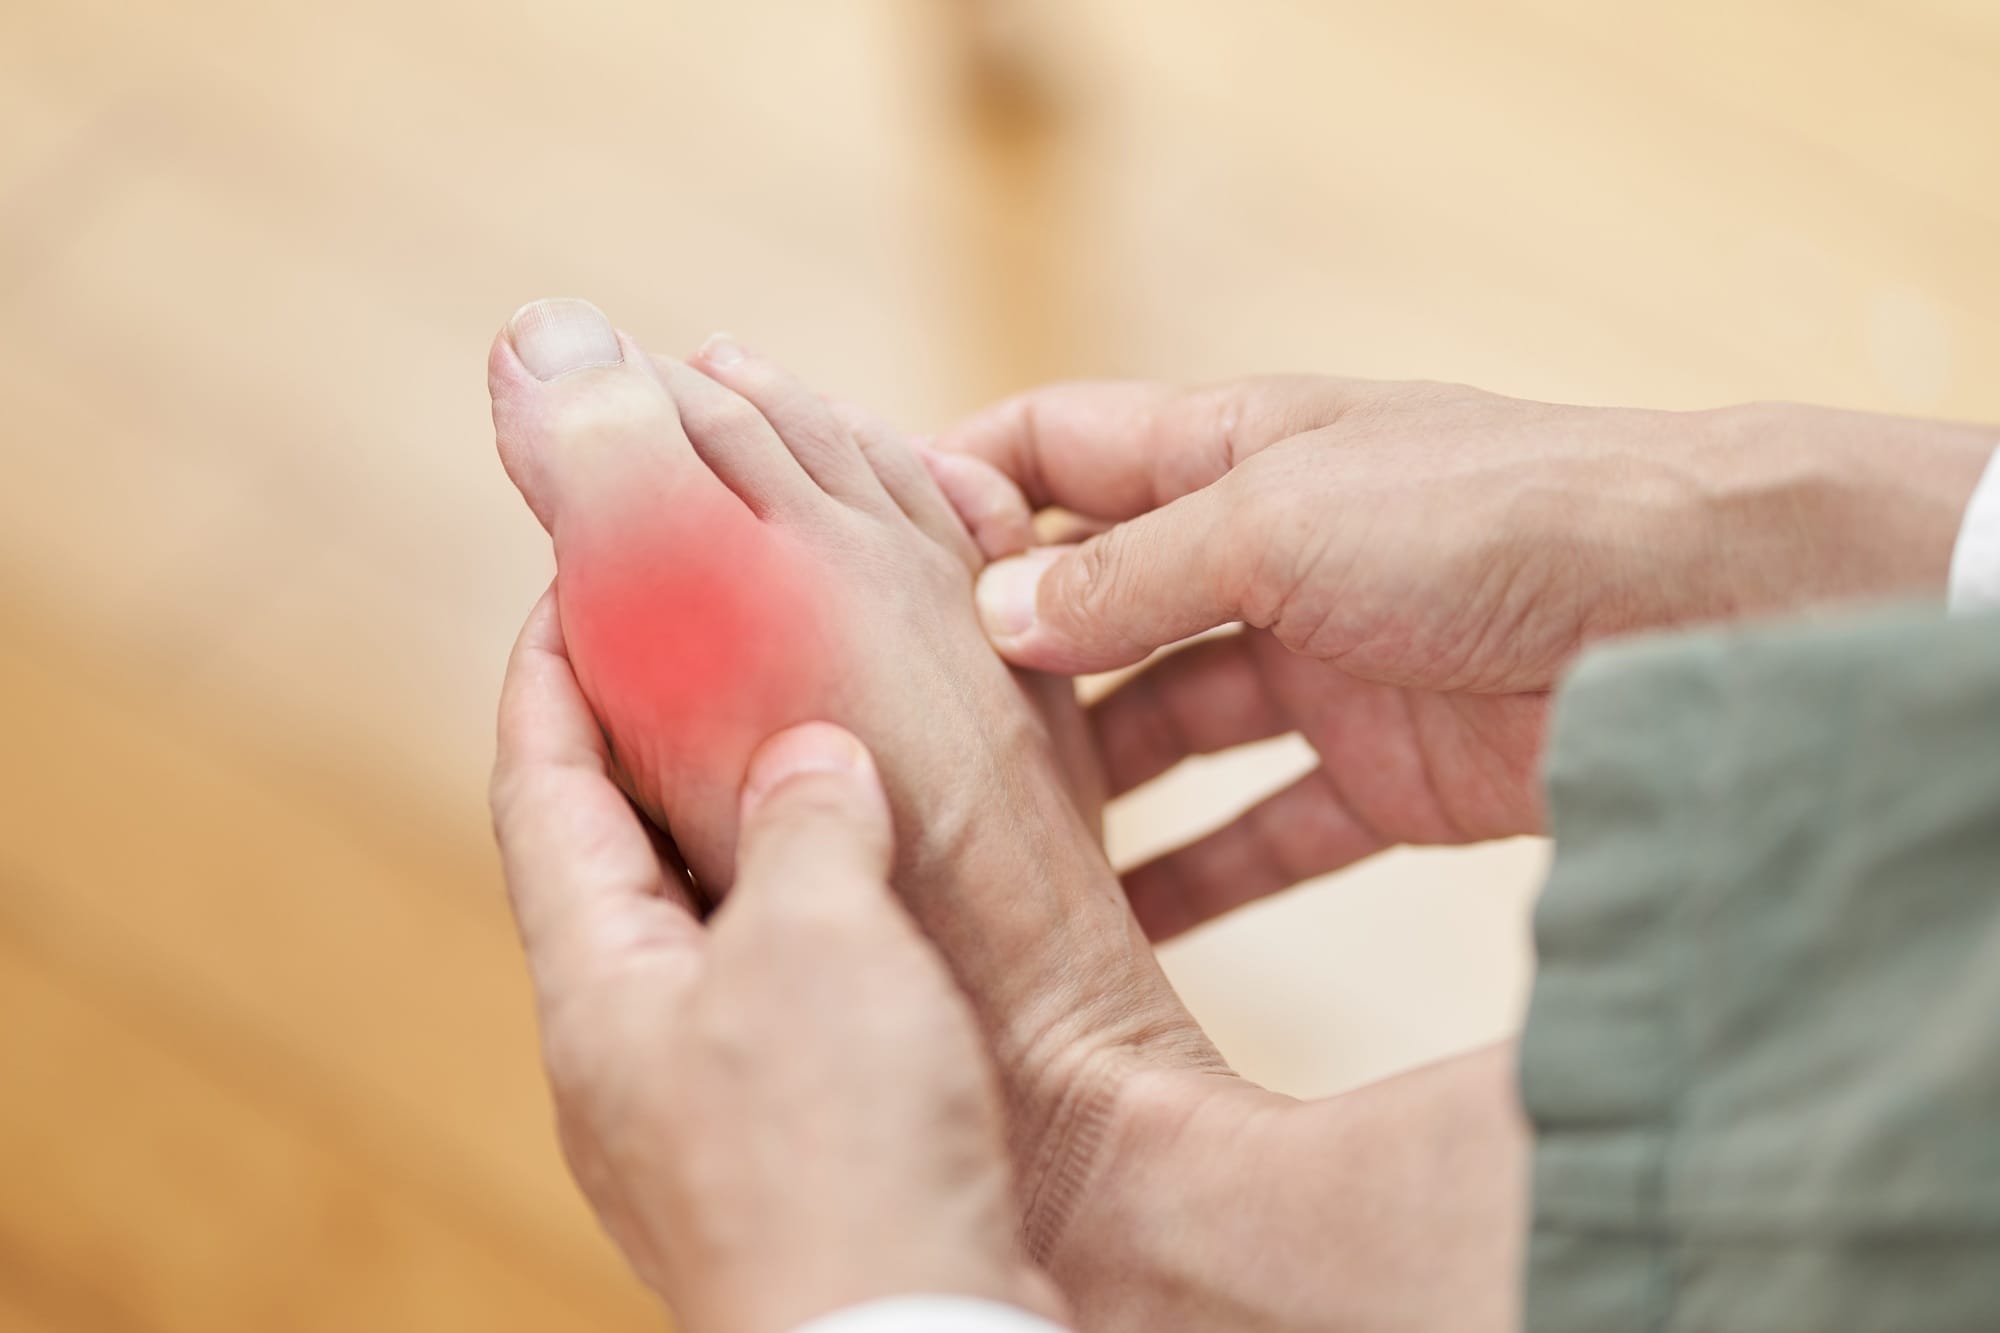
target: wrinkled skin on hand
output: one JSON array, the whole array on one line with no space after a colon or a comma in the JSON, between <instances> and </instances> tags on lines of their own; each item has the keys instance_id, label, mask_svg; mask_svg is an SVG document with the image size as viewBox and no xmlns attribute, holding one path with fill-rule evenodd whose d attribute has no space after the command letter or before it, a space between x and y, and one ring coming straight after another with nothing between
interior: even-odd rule
<instances>
[{"instance_id":1,"label":"wrinkled skin on hand","mask_svg":"<svg viewBox=\"0 0 2000 1333\"><path fill-rule=\"evenodd\" d=\"M1108 528L1080 545L998 563L981 576L981 603L994 644L1014 663L1059 672L1125 666L1182 637L1237 620L1245 631L1159 660L1094 710L1093 728L1113 791L1143 783L1183 757L1295 731L1313 743L1320 769L1218 833L1126 877L1135 909L1156 939L1390 845L1464 842L1544 829L1538 771L1551 689L1586 644L1632 632L1941 588L1958 517L1991 445L1991 430L1782 406L1679 413L1537 404L1457 386L1299 377L1253 380L1190 392L1144 384L1060 384L1006 401L941 436L940 446L997 465L1038 504L1062 505Z\"/></svg>"}]
</instances>

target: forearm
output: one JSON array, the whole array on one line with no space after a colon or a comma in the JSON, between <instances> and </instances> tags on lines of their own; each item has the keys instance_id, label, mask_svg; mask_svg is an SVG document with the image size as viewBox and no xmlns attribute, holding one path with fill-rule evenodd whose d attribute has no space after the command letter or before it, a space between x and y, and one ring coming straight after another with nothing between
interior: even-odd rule
<instances>
[{"instance_id":1,"label":"forearm","mask_svg":"<svg viewBox=\"0 0 2000 1333\"><path fill-rule=\"evenodd\" d=\"M1468 1333L1512 1328L1517 1315L1520 1249L1525 1228L1527 1137L1514 1094L1513 1048L1510 1043L1452 1059L1334 1098L1302 1104L1229 1077L1209 1076L1197 1088L1168 1078L1131 1088L1086 1202L1087 1232L1101 1241L1093 1250L1059 1250L1051 1262L1083 1325L1095 1329L1434 1329Z\"/></svg>"}]
</instances>

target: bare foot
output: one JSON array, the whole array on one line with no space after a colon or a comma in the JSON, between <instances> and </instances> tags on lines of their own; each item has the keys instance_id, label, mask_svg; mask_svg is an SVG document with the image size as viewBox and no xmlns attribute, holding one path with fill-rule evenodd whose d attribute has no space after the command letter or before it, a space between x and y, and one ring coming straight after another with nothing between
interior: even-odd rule
<instances>
[{"instance_id":1,"label":"bare foot","mask_svg":"<svg viewBox=\"0 0 2000 1333\"><path fill-rule=\"evenodd\" d=\"M772 363L715 340L691 366L648 355L584 301L545 301L523 308L494 345L488 368L502 461L556 544L558 603L569 654L636 801L665 828L705 889L726 888L734 865L736 793L754 745L776 730L811 719L835 721L863 737L878 758L897 818L899 890L971 995L1003 1073L1030 1246L1048 1255L1096 1165L1107 1119L1127 1070L1142 1065L1218 1070L1221 1063L1167 985L1100 849L1091 820L1077 810L1049 723L989 647L974 610L971 581L981 555L925 466L890 438L862 441L819 399Z\"/></svg>"}]
</instances>

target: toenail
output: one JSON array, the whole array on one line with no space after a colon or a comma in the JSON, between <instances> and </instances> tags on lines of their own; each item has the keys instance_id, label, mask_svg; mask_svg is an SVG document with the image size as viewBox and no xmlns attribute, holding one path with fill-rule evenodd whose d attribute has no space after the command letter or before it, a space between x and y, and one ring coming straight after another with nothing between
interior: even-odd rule
<instances>
[{"instance_id":1,"label":"toenail","mask_svg":"<svg viewBox=\"0 0 2000 1333\"><path fill-rule=\"evenodd\" d=\"M583 368L616 365L624 360L617 335L605 315L592 303L574 297L537 300L521 307L508 322L508 337L521 361L536 378L546 381Z\"/></svg>"},{"instance_id":2,"label":"toenail","mask_svg":"<svg viewBox=\"0 0 2000 1333\"><path fill-rule=\"evenodd\" d=\"M990 636L997 638L1017 638L1032 628L1038 617L1038 590L1042 574L1066 551L1048 549L998 561L986 568L979 577L976 589L977 606L983 625Z\"/></svg>"},{"instance_id":3,"label":"toenail","mask_svg":"<svg viewBox=\"0 0 2000 1333\"><path fill-rule=\"evenodd\" d=\"M728 368L741 363L745 358L745 351L728 333L715 333L708 338L700 350L700 357L709 364L717 368Z\"/></svg>"}]
</instances>

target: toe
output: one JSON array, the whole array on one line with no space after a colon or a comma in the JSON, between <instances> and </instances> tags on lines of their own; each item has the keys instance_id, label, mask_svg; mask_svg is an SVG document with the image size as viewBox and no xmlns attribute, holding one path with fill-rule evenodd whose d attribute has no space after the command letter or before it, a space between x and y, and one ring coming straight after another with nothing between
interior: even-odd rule
<instances>
[{"instance_id":1,"label":"toe","mask_svg":"<svg viewBox=\"0 0 2000 1333\"><path fill-rule=\"evenodd\" d=\"M714 475L761 517L796 514L806 507L826 504L826 495L767 417L742 396L686 364L664 357L653 357L653 364L677 407L679 418L693 449Z\"/></svg>"},{"instance_id":2,"label":"toe","mask_svg":"<svg viewBox=\"0 0 2000 1333\"><path fill-rule=\"evenodd\" d=\"M921 449L920 458L966 528L984 560L990 561L1022 553L1033 539L1033 515L1023 492L1009 477L991 465L968 455Z\"/></svg>"},{"instance_id":3,"label":"toe","mask_svg":"<svg viewBox=\"0 0 2000 1333\"><path fill-rule=\"evenodd\" d=\"M954 553L975 572L984 562L969 531L910 442L884 420L854 404L829 399L828 407L854 440L890 497L921 532Z\"/></svg>"},{"instance_id":4,"label":"toe","mask_svg":"<svg viewBox=\"0 0 2000 1333\"><path fill-rule=\"evenodd\" d=\"M746 350L725 335L714 335L692 361L696 369L753 405L780 437L801 466L826 493L857 506L886 514L894 505L855 441L820 397L771 360Z\"/></svg>"},{"instance_id":5,"label":"toe","mask_svg":"<svg viewBox=\"0 0 2000 1333\"><path fill-rule=\"evenodd\" d=\"M701 471L678 422L672 403L643 350L616 331L597 307L579 299L537 300L519 310L497 338L489 355L488 372L497 444L505 468L542 524L554 532L560 511L580 492L613 492L651 481L665 485Z\"/></svg>"}]
</instances>

